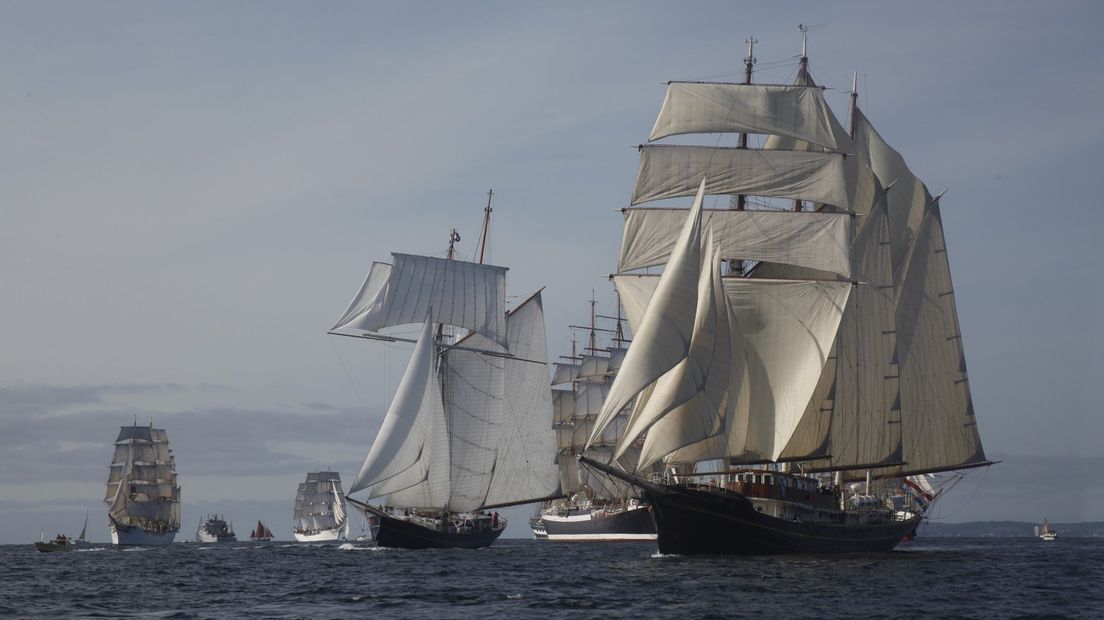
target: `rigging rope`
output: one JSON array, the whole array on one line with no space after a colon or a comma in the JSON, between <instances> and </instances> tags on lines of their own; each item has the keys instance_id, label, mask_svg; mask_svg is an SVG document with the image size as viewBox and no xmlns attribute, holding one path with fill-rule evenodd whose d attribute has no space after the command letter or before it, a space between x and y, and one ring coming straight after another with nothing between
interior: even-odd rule
<instances>
[{"instance_id":1,"label":"rigging rope","mask_svg":"<svg viewBox=\"0 0 1104 620\"><path fill-rule=\"evenodd\" d=\"M334 341L333 335L330 335L331 344L333 347L338 358L341 363L357 397L361 405L362 409L365 413L368 413L367 408L359 391L343 358L340 353L339 349Z\"/></svg>"}]
</instances>

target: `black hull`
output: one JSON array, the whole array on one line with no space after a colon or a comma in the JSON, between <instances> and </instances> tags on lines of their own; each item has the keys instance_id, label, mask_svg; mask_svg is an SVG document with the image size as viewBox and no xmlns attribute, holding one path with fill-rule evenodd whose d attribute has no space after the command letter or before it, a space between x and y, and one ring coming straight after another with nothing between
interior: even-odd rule
<instances>
[{"instance_id":1,"label":"black hull","mask_svg":"<svg viewBox=\"0 0 1104 620\"><path fill-rule=\"evenodd\" d=\"M837 524L821 522L789 521L759 513L750 501L740 493L697 489L680 486L651 487L644 492L651 503L657 529L657 542L661 553L685 555L747 555L762 554L883 552L890 551L904 538L914 532L921 517L916 516L908 520L873 524Z\"/></svg>"},{"instance_id":2,"label":"black hull","mask_svg":"<svg viewBox=\"0 0 1104 620\"><path fill-rule=\"evenodd\" d=\"M638 507L633 509L612 513L591 512L583 518L563 520L547 516L541 517L548 540L557 541L601 541L656 540L656 528L648 507Z\"/></svg>"},{"instance_id":3,"label":"black hull","mask_svg":"<svg viewBox=\"0 0 1104 620\"><path fill-rule=\"evenodd\" d=\"M477 549L491 546L502 533L505 528L504 524L498 528L482 532L460 533L433 530L408 521L377 513L379 520L379 528L375 535L376 545L383 547L409 549L443 549L454 548Z\"/></svg>"}]
</instances>

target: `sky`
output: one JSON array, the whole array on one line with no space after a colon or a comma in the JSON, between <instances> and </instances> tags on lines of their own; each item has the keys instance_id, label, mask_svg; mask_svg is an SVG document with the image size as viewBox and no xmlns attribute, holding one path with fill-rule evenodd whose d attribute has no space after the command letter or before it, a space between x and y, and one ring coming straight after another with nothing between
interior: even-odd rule
<instances>
[{"instance_id":1,"label":"sky","mask_svg":"<svg viewBox=\"0 0 1104 620\"><path fill-rule=\"evenodd\" d=\"M29 542L45 530L75 532L88 510L90 539L107 540L104 485L117 427L137 421L168 429L184 497L182 538L191 538L202 514L222 511L243 536L258 518L288 539L295 487L311 469L335 467L348 483L360 467L411 349L326 336L373 262L394 251L442 255L452 227L461 231L460 255L472 257L488 189L495 190L488 259L509 267L509 294L521 298L543 286L551 356L568 352L571 325L586 321L592 290L606 313L614 309L606 274L613 271L637 162L633 146L647 139L669 79L740 79L747 36L758 38L756 83L790 83L802 48L798 23L809 24L810 69L841 118L855 70L864 113L934 192L949 189L941 204L975 407L986 453L1002 464L970 474L941 504L934 517L943 520L1104 521L1104 420L1094 393L1104 371L1103 284L1097 252L1104 227L1098 181L1104 140L1104 79L1098 40L1104 6L1094 2L560 2L0 2L0 196L0 544ZM511 510L509 536L527 536L527 508Z\"/></svg>"}]
</instances>

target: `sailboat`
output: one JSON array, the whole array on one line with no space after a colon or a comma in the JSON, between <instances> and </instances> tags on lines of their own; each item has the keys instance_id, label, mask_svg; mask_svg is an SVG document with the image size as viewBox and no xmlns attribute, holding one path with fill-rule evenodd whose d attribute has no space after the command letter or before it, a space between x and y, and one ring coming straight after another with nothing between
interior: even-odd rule
<instances>
[{"instance_id":1,"label":"sailboat","mask_svg":"<svg viewBox=\"0 0 1104 620\"><path fill-rule=\"evenodd\" d=\"M122 427L116 440L104 501L107 505L112 543L118 545L163 545L171 543L180 527L180 487L177 482L174 457L165 430L136 424Z\"/></svg>"},{"instance_id":2,"label":"sailboat","mask_svg":"<svg viewBox=\"0 0 1104 620\"><path fill-rule=\"evenodd\" d=\"M255 528L250 532L249 540L255 542L267 542L273 540L273 533L259 520Z\"/></svg>"},{"instance_id":3,"label":"sailboat","mask_svg":"<svg viewBox=\"0 0 1104 620\"><path fill-rule=\"evenodd\" d=\"M1038 533L1037 534L1043 541L1053 541L1057 538L1058 534L1056 531L1050 529L1048 520L1044 517L1041 528L1036 528Z\"/></svg>"},{"instance_id":4,"label":"sailboat","mask_svg":"<svg viewBox=\"0 0 1104 620\"><path fill-rule=\"evenodd\" d=\"M339 472L329 471L308 472L305 482L299 484L295 501L293 517L295 524L293 535L298 542L317 542L348 539L349 523L346 511L346 499L342 490Z\"/></svg>"},{"instance_id":5,"label":"sailboat","mask_svg":"<svg viewBox=\"0 0 1104 620\"><path fill-rule=\"evenodd\" d=\"M77 539L73 539L63 534L58 534L53 540L46 540L44 531L40 531L40 539L34 543L36 550L43 552L47 552L70 551L86 544L85 536L87 527L88 515L86 511L86 515L82 529Z\"/></svg>"},{"instance_id":6,"label":"sailboat","mask_svg":"<svg viewBox=\"0 0 1104 620\"><path fill-rule=\"evenodd\" d=\"M350 488L350 494L364 491L365 501L349 500L369 517L379 518L374 540L378 546L413 549L436 548L476 548L490 546L508 525L494 510L501 507L536 502L558 495L558 478L552 457L551 396L548 384L547 349L542 303L539 291L506 312L505 283L507 268L483 263L491 208L489 191L478 262L457 260L454 247L460 236L453 229L446 258L394 253L392 263L374 263L361 289L329 333L377 340L414 342L414 349L390 406L360 470ZM383 329L412 324L421 325L416 340L380 333ZM367 503L375 498L386 498L381 505Z\"/></svg>"},{"instance_id":7,"label":"sailboat","mask_svg":"<svg viewBox=\"0 0 1104 620\"><path fill-rule=\"evenodd\" d=\"M563 387L553 389L554 424L557 438L556 455L563 490L568 497L544 503L539 516L531 520L530 526L536 537L556 541L611 541L652 540L656 538L655 527L646 502L641 501L635 488L621 480L580 468L575 457L582 454L612 380L625 356L627 343L619 303L617 316L597 315L597 301L591 296L589 326L569 326L587 334L582 352L573 334L571 356L561 356L563 361L555 364L552 383ZM597 460L608 460L627 422L630 407L625 407L604 435L586 454ZM612 329L599 327L597 323L599 317L615 321ZM599 333L610 335L608 347L599 347ZM639 450L639 446L629 450L624 459L631 460Z\"/></svg>"},{"instance_id":8,"label":"sailboat","mask_svg":"<svg viewBox=\"0 0 1104 620\"><path fill-rule=\"evenodd\" d=\"M626 469L582 456L583 464L639 486L653 508L660 552L685 555L886 551L913 534L931 502L909 495L901 481L926 473L955 472L988 465L977 431L938 202L858 109L856 89L851 90L851 132L843 130L809 73L804 49L795 85L751 84L754 39L750 39L743 83L672 82L641 158L631 207L624 210L625 227L616 283L635 335L589 439L592 446L630 400L636 400L615 458L642 436L643 446L636 464ZM739 135L736 146L696 146L656 142L680 134ZM695 196L691 209L638 208L643 202ZM729 196L728 209L704 210L706 195ZM664 476L643 476L641 469L661 462ZM762 149L748 145L748 134L764 136ZM660 276L640 271L663 265Z\"/></svg>"}]
</instances>

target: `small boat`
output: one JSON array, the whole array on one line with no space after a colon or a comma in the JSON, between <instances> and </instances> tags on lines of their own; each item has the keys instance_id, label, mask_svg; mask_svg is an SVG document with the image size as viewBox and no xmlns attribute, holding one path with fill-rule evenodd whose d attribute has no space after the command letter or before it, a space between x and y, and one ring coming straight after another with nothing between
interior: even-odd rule
<instances>
[{"instance_id":1,"label":"small boat","mask_svg":"<svg viewBox=\"0 0 1104 620\"><path fill-rule=\"evenodd\" d=\"M47 552L70 551L74 548L74 541L63 534L59 534L52 540L46 541L44 537L44 532L40 531L40 540L34 543L36 549L41 552Z\"/></svg>"},{"instance_id":2,"label":"small boat","mask_svg":"<svg viewBox=\"0 0 1104 620\"><path fill-rule=\"evenodd\" d=\"M75 548L87 544L85 539L88 519L87 511L82 529L77 539L72 539L65 535L59 533L53 540L47 541L44 536L44 531L40 530L40 539L34 543L37 550L43 552L70 551Z\"/></svg>"},{"instance_id":3,"label":"small boat","mask_svg":"<svg viewBox=\"0 0 1104 620\"><path fill-rule=\"evenodd\" d=\"M1038 536L1045 541L1053 541L1057 538L1058 534L1055 530L1050 530L1048 520L1044 518L1041 528L1038 529Z\"/></svg>"},{"instance_id":4,"label":"small boat","mask_svg":"<svg viewBox=\"0 0 1104 620\"><path fill-rule=\"evenodd\" d=\"M258 521L256 527L250 534L249 539L254 542L267 542L273 540L273 533L260 521Z\"/></svg>"}]
</instances>

